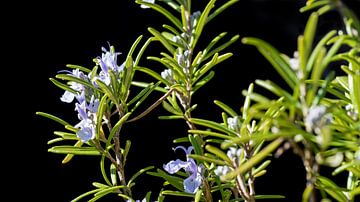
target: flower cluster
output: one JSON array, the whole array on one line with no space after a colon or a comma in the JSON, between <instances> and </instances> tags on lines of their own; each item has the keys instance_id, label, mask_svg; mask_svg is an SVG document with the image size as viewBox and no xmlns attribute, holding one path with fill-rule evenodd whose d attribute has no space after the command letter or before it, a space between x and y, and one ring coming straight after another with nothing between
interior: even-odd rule
<instances>
[{"instance_id":1,"label":"flower cluster","mask_svg":"<svg viewBox=\"0 0 360 202\"><path fill-rule=\"evenodd\" d=\"M110 85L111 79L109 70L110 71L114 72L115 75L119 77L119 74L123 71L124 67L124 62L120 67L117 63L117 56L121 54L119 53L114 51L114 48L110 46L109 52L106 48L102 47L103 52L101 57L97 57L95 61L97 62L101 69L99 76L94 78L94 82L98 79L105 83L106 85Z\"/></svg>"},{"instance_id":2,"label":"flower cluster","mask_svg":"<svg viewBox=\"0 0 360 202\"><path fill-rule=\"evenodd\" d=\"M231 161L235 163L235 165L239 163L238 162L243 151L241 148L238 149L234 147L230 147L228 151L227 150L227 155L230 159ZM217 167L214 171L214 173L218 176L223 176L227 174L228 173L233 170L233 168L225 165L226 166L217 166Z\"/></svg>"},{"instance_id":3,"label":"flower cluster","mask_svg":"<svg viewBox=\"0 0 360 202\"><path fill-rule=\"evenodd\" d=\"M194 148L191 146L186 149L186 148L182 146L178 146L173 150L182 149L186 154L187 160L183 161L179 159L173 160L163 166L164 170L166 170L168 173L173 174L177 172L181 169L183 169L190 175L189 177L185 179L183 183L185 192L190 193L195 193L198 189L202 183L202 177L201 166L199 166L195 163L194 159L188 157L188 156Z\"/></svg>"},{"instance_id":4,"label":"flower cluster","mask_svg":"<svg viewBox=\"0 0 360 202\"><path fill-rule=\"evenodd\" d=\"M228 128L237 132L240 132L241 122L240 123L240 118L237 116L233 117L231 117L227 118L227 120Z\"/></svg>"},{"instance_id":5,"label":"flower cluster","mask_svg":"<svg viewBox=\"0 0 360 202\"><path fill-rule=\"evenodd\" d=\"M325 106L321 105L317 106L313 106L310 108L308 113L305 119L305 125L313 130L315 133L320 134L321 130L321 128L331 123L332 119L331 115L327 113L327 109Z\"/></svg>"},{"instance_id":6,"label":"flower cluster","mask_svg":"<svg viewBox=\"0 0 360 202\"><path fill-rule=\"evenodd\" d=\"M91 88L76 82L72 81L68 83L70 84L70 88L77 92L74 94L73 92L65 91L65 92L60 99L64 102L71 103L76 97L75 109L78 113L78 117L80 121L75 127L79 129L77 136L84 142L94 139L95 135L95 130L97 121L102 121L97 119L96 114L98 110L99 102L98 98ZM117 65L117 57L120 53L114 51L112 46L109 51L103 47L102 48L103 53L101 57L97 57L95 60L101 69L99 75L92 77L90 72L87 76L83 72L78 69L74 69L72 72L66 71L69 75L82 80L90 84L94 85L95 89L99 87L96 83L96 80L100 80L106 84L106 85L110 85L111 80L109 71L113 71L118 78L120 74L124 68L124 64L120 65L121 66Z\"/></svg>"}]
</instances>

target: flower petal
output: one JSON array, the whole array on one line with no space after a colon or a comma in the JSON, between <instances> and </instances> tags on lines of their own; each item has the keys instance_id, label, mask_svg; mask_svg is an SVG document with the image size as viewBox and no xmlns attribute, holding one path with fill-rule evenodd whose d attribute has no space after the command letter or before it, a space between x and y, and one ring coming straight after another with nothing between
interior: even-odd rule
<instances>
[{"instance_id":1,"label":"flower petal","mask_svg":"<svg viewBox=\"0 0 360 202\"><path fill-rule=\"evenodd\" d=\"M74 99L75 95L72 93L68 91L65 91L65 92L60 99L61 101L67 103L71 103Z\"/></svg>"},{"instance_id":2,"label":"flower petal","mask_svg":"<svg viewBox=\"0 0 360 202\"><path fill-rule=\"evenodd\" d=\"M82 140L80 141L86 142L94 138L95 136L95 132L94 127L86 127L84 128L83 128L77 132L77 136Z\"/></svg>"},{"instance_id":3,"label":"flower petal","mask_svg":"<svg viewBox=\"0 0 360 202\"><path fill-rule=\"evenodd\" d=\"M185 192L190 193L195 193L198 189L201 184L202 180L201 179L201 175L199 174L194 174L196 175L191 175L191 176L184 180L183 185L184 183L184 188Z\"/></svg>"},{"instance_id":4,"label":"flower petal","mask_svg":"<svg viewBox=\"0 0 360 202\"><path fill-rule=\"evenodd\" d=\"M190 164L190 162L185 162L178 159L174 161L171 161L165 165L163 166L164 170L166 170L169 174L173 174L177 172L182 168L187 168Z\"/></svg>"},{"instance_id":5,"label":"flower petal","mask_svg":"<svg viewBox=\"0 0 360 202\"><path fill-rule=\"evenodd\" d=\"M187 155L188 155L192 152L193 148L193 146L189 146L187 149L183 146L178 146L174 148L174 152L175 151L178 149L182 149L186 154Z\"/></svg>"}]
</instances>

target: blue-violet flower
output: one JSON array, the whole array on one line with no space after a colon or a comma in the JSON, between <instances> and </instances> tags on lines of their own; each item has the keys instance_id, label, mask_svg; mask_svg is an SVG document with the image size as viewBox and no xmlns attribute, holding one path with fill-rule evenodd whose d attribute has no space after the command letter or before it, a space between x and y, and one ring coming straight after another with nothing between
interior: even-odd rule
<instances>
[{"instance_id":1,"label":"blue-violet flower","mask_svg":"<svg viewBox=\"0 0 360 202\"><path fill-rule=\"evenodd\" d=\"M190 193L195 193L201 185L202 181L201 166L197 166L194 160L194 159L188 157L188 156L194 148L192 146L188 147L188 149L182 146L178 146L173 150L181 149L185 151L187 158L186 162L179 159L178 159L174 161L173 160L163 166L164 170L166 170L168 173L173 174L177 172L181 169L183 169L190 175L189 177L185 179L183 183L185 192Z\"/></svg>"}]
</instances>

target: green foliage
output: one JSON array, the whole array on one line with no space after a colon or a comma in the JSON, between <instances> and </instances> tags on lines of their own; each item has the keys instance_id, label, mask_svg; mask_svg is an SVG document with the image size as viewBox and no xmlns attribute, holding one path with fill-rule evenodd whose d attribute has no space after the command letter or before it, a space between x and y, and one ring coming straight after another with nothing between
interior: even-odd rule
<instances>
[{"instance_id":1,"label":"green foliage","mask_svg":"<svg viewBox=\"0 0 360 202\"><path fill-rule=\"evenodd\" d=\"M256 37L245 37L241 40L243 44L254 46L270 63L288 85L284 87L272 81L256 79L247 89L242 91L245 98L238 112L222 101L213 101L222 110L220 122L191 116L197 105L192 102L192 96L215 76L214 67L233 56L233 54L224 50L241 38L237 34L224 42L227 32L222 32L203 47L199 45L208 23L239 0L229 0L216 8L216 0L209 0L201 12L192 12L191 0L160 0L154 3L143 0L136 0L135 2L158 12L168 20L170 25L165 24L160 28L149 27L150 36L141 47L142 36L138 37L129 50L121 67L116 64L117 54L113 46L102 55L109 58L94 59L96 66L92 69L76 65L67 65L74 73L61 73L50 79L53 84L66 92L62 98L63 102L71 102L75 98L79 101L76 106L80 123L72 124L56 116L42 112L35 113L52 120L64 126L67 131L54 131L55 138L48 142L50 152L65 155L62 163L68 163L76 156L84 155L100 157L100 170L104 182L93 182L94 189L79 196L72 201L88 200L95 201L109 194L115 194L126 201L135 201L132 192L136 180L144 173L164 180L164 185L158 196L157 201L164 201L167 196L184 197L184 200L205 201L215 201L217 196L220 201L243 201L252 202L258 199L283 199L282 195L267 195L255 194L255 181L265 174L273 156L279 157L285 149L290 148L301 157L306 173L307 184L302 196L302 201L314 201L315 193L319 192L323 200L354 201L356 196L360 194L360 61L360 23L354 13L339 0L308 0L301 12L318 9L309 16L303 35L298 36L297 49L293 56L287 56L270 44ZM174 140L174 143L186 143L192 146L187 149L180 146L186 153L186 160L171 161L162 168L154 170L154 166L148 166L136 172L128 179L125 169L132 141L123 137L124 125L131 124L147 115L160 105L170 114L158 117L163 120L181 119L187 124L188 130L185 136ZM338 10L346 27L345 31L331 30L317 42L316 31L320 17L333 8ZM145 51L152 42L159 42L163 47L158 56L146 56L146 59L159 63L166 69L160 73L147 65L139 65ZM318 168L325 166L331 167L333 176L343 172L348 174L346 187L340 186ZM139 106L144 104L155 90L164 94L143 111L138 113ZM133 81L137 72L145 73L156 81ZM256 92L258 86L274 94L275 98L271 99ZM135 95L130 93L135 86L141 88ZM150 201L152 193L148 192L143 200ZM344 72L339 74L332 71L331 66ZM83 137L92 134L90 138Z\"/></svg>"}]
</instances>

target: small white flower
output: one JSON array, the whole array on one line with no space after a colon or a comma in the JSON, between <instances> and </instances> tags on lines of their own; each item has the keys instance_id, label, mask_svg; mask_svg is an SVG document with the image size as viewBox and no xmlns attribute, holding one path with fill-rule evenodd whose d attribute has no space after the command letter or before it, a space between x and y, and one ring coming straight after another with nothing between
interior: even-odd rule
<instances>
[{"instance_id":1,"label":"small white flower","mask_svg":"<svg viewBox=\"0 0 360 202\"><path fill-rule=\"evenodd\" d=\"M161 77L166 80L169 81L170 84L174 84L175 82L173 73L171 69L167 69L162 72L161 73Z\"/></svg>"},{"instance_id":2,"label":"small white flower","mask_svg":"<svg viewBox=\"0 0 360 202\"><path fill-rule=\"evenodd\" d=\"M214 171L215 174L220 177L225 175L231 171L231 170L232 169L227 166L218 166Z\"/></svg>"},{"instance_id":3,"label":"small white flower","mask_svg":"<svg viewBox=\"0 0 360 202\"><path fill-rule=\"evenodd\" d=\"M239 132L240 131L240 127L241 123L239 117L237 116L233 117L231 117L227 118L228 128L235 131Z\"/></svg>"},{"instance_id":4,"label":"small white flower","mask_svg":"<svg viewBox=\"0 0 360 202\"><path fill-rule=\"evenodd\" d=\"M154 4L155 2L155 0L142 0L145 2ZM142 4L140 7L144 9L150 8L150 7Z\"/></svg>"},{"instance_id":5,"label":"small white flower","mask_svg":"<svg viewBox=\"0 0 360 202\"><path fill-rule=\"evenodd\" d=\"M294 57L289 60L290 66L294 71L298 71L299 69L299 55L297 51L295 51L293 55L293 56Z\"/></svg>"},{"instance_id":6,"label":"small white flower","mask_svg":"<svg viewBox=\"0 0 360 202\"><path fill-rule=\"evenodd\" d=\"M352 119L356 121L358 117L358 113L354 108L352 104L349 104L345 106L345 110L347 111L347 115L351 117Z\"/></svg>"},{"instance_id":7,"label":"small white flower","mask_svg":"<svg viewBox=\"0 0 360 202\"><path fill-rule=\"evenodd\" d=\"M314 106L310 108L308 113L305 119L305 123L307 127L311 128L313 130L317 133L321 132L320 131L321 126L322 127L330 124L332 120L332 118L330 114L327 114L327 109L325 106L321 105L322 106Z\"/></svg>"},{"instance_id":8,"label":"small white flower","mask_svg":"<svg viewBox=\"0 0 360 202\"><path fill-rule=\"evenodd\" d=\"M228 151L227 150L227 155L230 159L234 161L235 160L239 158L242 152L242 149L240 148L238 149L234 147L230 147Z\"/></svg>"},{"instance_id":9,"label":"small white flower","mask_svg":"<svg viewBox=\"0 0 360 202\"><path fill-rule=\"evenodd\" d=\"M293 69L296 74L298 78L302 78L303 76L302 69L301 71L300 66L299 55L297 51L295 51L293 55L293 58L290 58L289 63L291 68Z\"/></svg>"}]
</instances>

